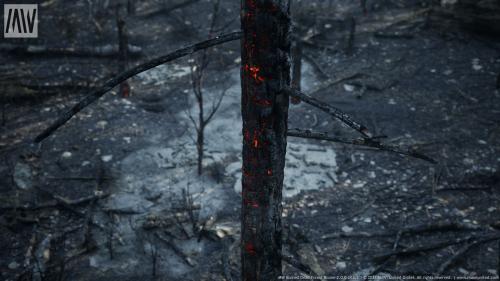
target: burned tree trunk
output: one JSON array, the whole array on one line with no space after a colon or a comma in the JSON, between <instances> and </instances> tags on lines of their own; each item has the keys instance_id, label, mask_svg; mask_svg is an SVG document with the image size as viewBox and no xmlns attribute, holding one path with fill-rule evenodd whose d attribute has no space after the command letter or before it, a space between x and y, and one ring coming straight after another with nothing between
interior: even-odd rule
<instances>
[{"instance_id":1,"label":"burned tree trunk","mask_svg":"<svg viewBox=\"0 0 500 281\"><path fill-rule=\"evenodd\" d=\"M290 29L290 18L289 1L281 0L242 0L242 13L241 21L243 33L241 78L242 82L243 154L242 201L242 280L277 280L281 273L281 203L285 161L288 108L288 96L283 89L290 86L290 65L289 61L290 49L289 33Z\"/></svg>"},{"instance_id":2,"label":"burned tree trunk","mask_svg":"<svg viewBox=\"0 0 500 281\"><path fill-rule=\"evenodd\" d=\"M296 39L292 47L292 83L291 81L292 88L298 90L296 91L301 91L301 83L302 75L301 77L302 67L302 44L300 41L300 39ZM290 101L294 104L296 104L300 103L300 100L292 97Z\"/></svg>"},{"instance_id":3,"label":"burned tree trunk","mask_svg":"<svg viewBox=\"0 0 500 281\"><path fill-rule=\"evenodd\" d=\"M120 9L117 7L117 20L116 18L117 23L119 44L119 65L121 69L128 69L128 39L127 34L126 23L120 13ZM123 97L128 97L130 93L130 87L127 81L120 84L120 95Z\"/></svg>"}]
</instances>

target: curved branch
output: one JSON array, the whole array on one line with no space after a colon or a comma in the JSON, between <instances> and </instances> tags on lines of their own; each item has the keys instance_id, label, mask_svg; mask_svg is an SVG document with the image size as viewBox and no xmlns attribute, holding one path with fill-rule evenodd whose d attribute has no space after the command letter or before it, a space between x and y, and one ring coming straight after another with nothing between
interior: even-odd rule
<instances>
[{"instance_id":1,"label":"curved branch","mask_svg":"<svg viewBox=\"0 0 500 281\"><path fill-rule=\"evenodd\" d=\"M375 138L365 138L355 139L351 140L338 138L330 136L327 133L315 132L308 130L290 129L292 130L288 130L287 135L293 137L297 137L311 139L322 140L346 144L353 145L368 147L376 149L382 151L386 151L421 159L434 164L437 164L437 161L425 155L411 149L405 149L395 145L390 145L384 144L379 141Z\"/></svg>"},{"instance_id":2,"label":"curved branch","mask_svg":"<svg viewBox=\"0 0 500 281\"><path fill-rule=\"evenodd\" d=\"M308 95L287 86L286 90L290 96L294 97L302 101L323 111L337 119L338 119L353 129L357 131L366 138L371 138L372 136L367 127L353 120L350 116L343 112L339 109L328 104L318 100Z\"/></svg>"},{"instance_id":3,"label":"curved branch","mask_svg":"<svg viewBox=\"0 0 500 281\"><path fill-rule=\"evenodd\" d=\"M40 142L49 136L55 131L83 109L100 98L107 92L124 81L140 73L148 70L157 66L188 55L193 53L213 46L240 39L242 36L242 31L238 31L227 34L218 36L211 39L194 44L177 50L173 52L144 63L133 68L125 71L109 79L99 88L85 97L80 102L64 113L51 125L35 138L36 143Z\"/></svg>"}]
</instances>

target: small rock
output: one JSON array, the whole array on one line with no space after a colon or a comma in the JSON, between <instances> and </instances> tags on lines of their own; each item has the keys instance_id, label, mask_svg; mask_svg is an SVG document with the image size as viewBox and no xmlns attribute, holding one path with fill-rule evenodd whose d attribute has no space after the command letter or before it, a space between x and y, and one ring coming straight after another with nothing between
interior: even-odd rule
<instances>
[{"instance_id":1,"label":"small rock","mask_svg":"<svg viewBox=\"0 0 500 281\"><path fill-rule=\"evenodd\" d=\"M497 271L493 269L488 269L487 272L493 275L496 275L497 273Z\"/></svg>"},{"instance_id":2,"label":"small rock","mask_svg":"<svg viewBox=\"0 0 500 281\"><path fill-rule=\"evenodd\" d=\"M18 268L19 266L19 264L15 261L14 261L10 263L9 262L8 267L9 269L14 270Z\"/></svg>"},{"instance_id":3,"label":"small rock","mask_svg":"<svg viewBox=\"0 0 500 281\"><path fill-rule=\"evenodd\" d=\"M369 217L366 218L362 221L366 223L371 223L372 221L373 220Z\"/></svg>"},{"instance_id":4,"label":"small rock","mask_svg":"<svg viewBox=\"0 0 500 281\"><path fill-rule=\"evenodd\" d=\"M347 226L343 226L341 229L343 232L348 233L352 232L353 230L353 228L346 225Z\"/></svg>"},{"instance_id":5,"label":"small rock","mask_svg":"<svg viewBox=\"0 0 500 281\"><path fill-rule=\"evenodd\" d=\"M337 269L341 269L341 270L346 268L347 267L346 262L341 261L336 263L336 267Z\"/></svg>"},{"instance_id":6,"label":"small rock","mask_svg":"<svg viewBox=\"0 0 500 281\"><path fill-rule=\"evenodd\" d=\"M355 90L355 86L348 84L344 84L343 86L345 91L350 92L354 91Z\"/></svg>"},{"instance_id":7,"label":"small rock","mask_svg":"<svg viewBox=\"0 0 500 281\"><path fill-rule=\"evenodd\" d=\"M101 157L102 161L104 162L108 162L112 160L113 159L113 155L105 155Z\"/></svg>"},{"instance_id":8,"label":"small rock","mask_svg":"<svg viewBox=\"0 0 500 281\"><path fill-rule=\"evenodd\" d=\"M477 58L476 58L472 60L472 66L473 70L478 71L482 69L483 68L479 63L480 60Z\"/></svg>"},{"instance_id":9,"label":"small rock","mask_svg":"<svg viewBox=\"0 0 500 281\"><path fill-rule=\"evenodd\" d=\"M461 274L466 275L469 273L466 269L462 268L459 268L458 270Z\"/></svg>"},{"instance_id":10,"label":"small rock","mask_svg":"<svg viewBox=\"0 0 500 281\"><path fill-rule=\"evenodd\" d=\"M105 129L108 123L107 121L101 120L102 121L98 121L96 125L97 128L101 129Z\"/></svg>"},{"instance_id":11,"label":"small rock","mask_svg":"<svg viewBox=\"0 0 500 281\"><path fill-rule=\"evenodd\" d=\"M90 267L95 267L95 268L99 267L99 264L96 258L97 257L90 257L89 262Z\"/></svg>"},{"instance_id":12,"label":"small rock","mask_svg":"<svg viewBox=\"0 0 500 281\"><path fill-rule=\"evenodd\" d=\"M364 182L358 182L354 184L353 183L353 188L357 189L360 188L364 187L366 183Z\"/></svg>"},{"instance_id":13,"label":"small rock","mask_svg":"<svg viewBox=\"0 0 500 281\"><path fill-rule=\"evenodd\" d=\"M65 159L72 157L72 153L68 151L66 151L62 154L62 158L67 158Z\"/></svg>"},{"instance_id":14,"label":"small rock","mask_svg":"<svg viewBox=\"0 0 500 281\"><path fill-rule=\"evenodd\" d=\"M28 164L21 162L19 162L15 165L13 177L14 181L18 188L26 190L31 189L33 185L32 173L31 168Z\"/></svg>"},{"instance_id":15,"label":"small rock","mask_svg":"<svg viewBox=\"0 0 500 281\"><path fill-rule=\"evenodd\" d=\"M390 100L389 98L388 104L393 105L397 104L396 103L395 100L391 98Z\"/></svg>"},{"instance_id":16,"label":"small rock","mask_svg":"<svg viewBox=\"0 0 500 281\"><path fill-rule=\"evenodd\" d=\"M496 207L490 207L486 210L488 210L488 212L494 212L496 209Z\"/></svg>"}]
</instances>

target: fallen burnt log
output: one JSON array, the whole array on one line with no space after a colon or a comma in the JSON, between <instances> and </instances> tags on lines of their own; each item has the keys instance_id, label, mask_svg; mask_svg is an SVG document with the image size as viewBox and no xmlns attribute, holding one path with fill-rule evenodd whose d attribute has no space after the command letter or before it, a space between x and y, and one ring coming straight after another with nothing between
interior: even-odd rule
<instances>
[{"instance_id":1,"label":"fallen burnt log","mask_svg":"<svg viewBox=\"0 0 500 281\"><path fill-rule=\"evenodd\" d=\"M80 91L81 90L90 90L94 88L95 84L91 82L81 81L73 81L61 83L23 84L25 83L2 83L0 80L0 103L21 103L25 102L38 101L50 96L66 91L71 93Z\"/></svg>"},{"instance_id":2,"label":"fallen burnt log","mask_svg":"<svg viewBox=\"0 0 500 281\"><path fill-rule=\"evenodd\" d=\"M16 55L33 55L56 56L66 56L89 57L118 57L120 53L118 45L111 45L109 44L100 46L86 47L52 47L36 45L26 45L22 46L9 44L2 44L0 47L0 52L7 52ZM128 54L132 57L139 57L142 53L142 48L134 45L128 44Z\"/></svg>"},{"instance_id":3,"label":"fallen burnt log","mask_svg":"<svg viewBox=\"0 0 500 281\"><path fill-rule=\"evenodd\" d=\"M182 9L190 5L191 5L201 1L199 0L188 0L180 2L174 3L168 6L165 6L161 8L153 10L145 11L137 15L137 16L142 17L152 17L160 15L164 16L167 15L172 12L179 9Z\"/></svg>"}]
</instances>

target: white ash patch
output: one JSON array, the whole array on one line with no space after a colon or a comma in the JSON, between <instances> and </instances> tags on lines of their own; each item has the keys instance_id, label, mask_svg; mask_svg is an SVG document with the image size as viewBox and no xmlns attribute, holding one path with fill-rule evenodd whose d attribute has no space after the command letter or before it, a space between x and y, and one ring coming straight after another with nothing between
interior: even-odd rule
<instances>
[{"instance_id":1,"label":"white ash patch","mask_svg":"<svg viewBox=\"0 0 500 281\"><path fill-rule=\"evenodd\" d=\"M180 78L190 74L190 66L184 66L176 64L163 64L154 68L142 73L138 74L137 76L141 81L142 84L147 85L153 85L158 86L172 81L168 79L176 78Z\"/></svg>"}]
</instances>

